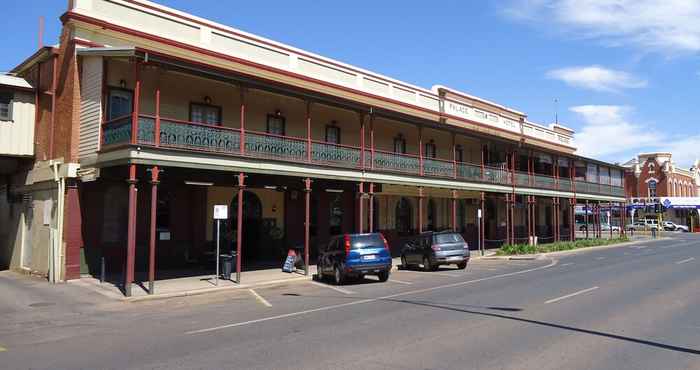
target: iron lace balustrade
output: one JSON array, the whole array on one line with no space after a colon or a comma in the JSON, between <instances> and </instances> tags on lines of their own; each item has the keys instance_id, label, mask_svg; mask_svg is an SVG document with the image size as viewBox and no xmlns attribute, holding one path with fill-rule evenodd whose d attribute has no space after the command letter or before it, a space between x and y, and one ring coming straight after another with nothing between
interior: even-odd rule
<instances>
[{"instance_id":1,"label":"iron lace balustrade","mask_svg":"<svg viewBox=\"0 0 700 370\"><path fill-rule=\"evenodd\" d=\"M420 174L420 167L419 158L416 156L388 152L375 150L374 159L374 168L380 170L387 170L389 171L416 174Z\"/></svg>"},{"instance_id":2,"label":"iron lace balustrade","mask_svg":"<svg viewBox=\"0 0 700 370\"><path fill-rule=\"evenodd\" d=\"M326 142L312 141L311 160L313 163L328 164L341 167L356 168L360 166L361 162L361 152L359 148Z\"/></svg>"},{"instance_id":3,"label":"iron lace balustrade","mask_svg":"<svg viewBox=\"0 0 700 370\"><path fill-rule=\"evenodd\" d=\"M572 183L570 179L566 178L559 178L558 181L559 190L567 192L569 192L573 191Z\"/></svg>"},{"instance_id":4,"label":"iron lace balustrade","mask_svg":"<svg viewBox=\"0 0 700 370\"><path fill-rule=\"evenodd\" d=\"M450 161L443 160L431 158L423 158L423 171L424 175L428 176L443 177L447 177L451 178L454 177L454 163Z\"/></svg>"},{"instance_id":5,"label":"iron lace balustrade","mask_svg":"<svg viewBox=\"0 0 700 370\"><path fill-rule=\"evenodd\" d=\"M534 181L534 188L556 189L556 183L555 178L550 176L544 175L533 175Z\"/></svg>"},{"instance_id":6,"label":"iron lace balustrade","mask_svg":"<svg viewBox=\"0 0 700 370\"><path fill-rule=\"evenodd\" d=\"M108 121L102 124L102 146L108 146L122 144L129 144L131 141L131 137L132 115L128 115L120 117Z\"/></svg>"},{"instance_id":7,"label":"iron lace balustrade","mask_svg":"<svg viewBox=\"0 0 700 370\"><path fill-rule=\"evenodd\" d=\"M160 121L160 147L176 148L218 153L237 154L240 150L240 135L239 130L225 127L192 122L161 118ZM138 130L141 131L142 122Z\"/></svg>"},{"instance_id":8,"label":"iron lace balustrade","mask_svg":"<svg viewBox=\"0 0 700 370\"><path fill-rule=\"evenodd\" d=\"M289 161L298 162L303 162L307 161L307 139L256 132L247 131L245 137L245 153L247 156L263 158Z\"/></svg>"},{"instance_id":9,"label":"iron lace balustrade","mask_svg":"<svg viewBox=\"0 0 700 370\"><path fill-rule=\"evenodd\" d=\"M480 165L458 162L457 165L457 179L463 179L469 181L475 181L479 182L482 181L481 174L481 167Z\"/></svg>"},{"instance_id":10,"label":"iron lace balustrade","mask_svg":"<svg viewBox=\"0 0 700 370\"><path fill-rule=\"evenodd\" d=\"M139 117L137 142L140 144L155 144L155 117L141 115Z\"/></svg>"},{"instance_id":11,"label":"iron lace balustrade","mask_svg":"<svg viewBox=\"0 0 700 370\"><path fill-rule=\"evenodd\" d=\"M528 173L522 172L515 172L515 185L518 186L525 187L529 187L530 185L530 177Z\"/></svg>"},{"instance_id":12,"label":"iron lace balustrade","mask_svg":"<svg viewBox=\"0 0 700 370\"><path fill-rule=\"evenodd\" d=\"M512 177L510 172L506 169L496 167L484 166L484 181L495 184L504 185L512 185L511 179Z\"/></svg>"}]
</instances>

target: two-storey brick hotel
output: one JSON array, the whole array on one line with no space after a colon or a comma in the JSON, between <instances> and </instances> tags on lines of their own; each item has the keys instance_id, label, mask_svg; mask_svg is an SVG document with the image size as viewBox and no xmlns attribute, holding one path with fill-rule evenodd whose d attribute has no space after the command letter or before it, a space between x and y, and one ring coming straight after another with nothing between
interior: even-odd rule
<instances>
[{"instance_id":1,"label":"two-storey brick hotel","mask_svg":"<svg viewBox=\"0 0 700 370\"><path fill-rule=\"evenodd\" d=\"M575 238L574 211L577 205L589 204L593 219L601 207L620 206L625 202L622 167L576 155L571 129L558 125L543 126L529 121L523 112L445 87L422 88L143 0L73 0L62 18L63 28L59 46L41 49L12 71L34 87L36 98L34 161L24 162L7 183L13 229L6 232L9 245L7 264L46 273L52 267L58 280L79 278L81 273L98 273L103 257L108 271L124 278L126 295L135 280L146 281L211 259L216 237L212 205L227 204L231 213L220 238L225 250L238 250L237 263L244 271L274 262L276 267L289 248L299 248L307 261L314 262L316 246L340 232L382 231L396 253L403 237L427 230L454 229L463 233L473 249L538 239L540 243ZM57 258L22 259L28 236ZM41 208L48 206L37 193L58 194L47 226Z\"/></svg>"}]
</instances>

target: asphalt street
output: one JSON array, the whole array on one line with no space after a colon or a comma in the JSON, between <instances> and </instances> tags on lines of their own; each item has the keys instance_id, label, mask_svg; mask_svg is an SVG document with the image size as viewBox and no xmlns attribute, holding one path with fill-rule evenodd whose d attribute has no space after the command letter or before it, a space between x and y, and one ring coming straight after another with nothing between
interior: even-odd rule
<instances>
[{"instance_id":1,"label":"asphalt street","mask_svg":"<svg viewBox=\"0 0 700 370\"><path fill-rule=\"evenodd\" d=\"M52 288L43 282L0 274L0 369L447 369L700 369L700 236L678 234L669 239L623 246L551 255L544 259L527 261L489 260L472 261L465 272L447 267L437 272L395 271L386 284L370 279L338 287L321 282L299 282L197 296L134 303L109 301L68 284Z\"/></svg>"}]
</instances>

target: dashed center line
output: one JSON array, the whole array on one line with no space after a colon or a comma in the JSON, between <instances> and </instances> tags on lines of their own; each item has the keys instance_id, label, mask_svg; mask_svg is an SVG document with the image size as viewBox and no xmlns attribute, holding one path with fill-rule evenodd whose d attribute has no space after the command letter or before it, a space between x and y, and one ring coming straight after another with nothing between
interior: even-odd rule
<instances>
[{"instance_id":1,"label":"dashed center line","mask_svg":"<svg viewBox=\"0 0 700 370\"><path fill-rule=\"evenodd\" d=\"M249 289L249 291L256 299L258 301L267 307L272 307L272 306L266 299L261 296L253 289Z\"/></svg>"},{"instance_id":2,"label":"dashed center line","mask_svg":"<svg viewBox=\"0 0 700 370\"><path fill-rule=\"evenodd\" d=\"M694 260L696 259L693 257L690 258L676 262L676 264L682 264L693 261Z\"/></svg>"},{"instance_id":3,"label":"dashed center line","mask_svg":"<svg viewBox=\"0 0 700 370\"><path fill-rule=\"evenodd\" d=\"M555 303L556 302L569 298L582 294L595 290L599 288L598 286L597 286L589 288L566 295L546 301L545 304Z\"/></svg>"},{"instance_id":4,"label":"dashed center line","mask_svg":"<svg viewBox=\"0 0 700 370\"><path fill-rule=\"evenodd\" d=\"M349 295L354 293L354 292L349 290L334 286L317 282L315 281L310 281L311 284L322 287L334 290L341 293Z\"/></svg>"}]
</instances>

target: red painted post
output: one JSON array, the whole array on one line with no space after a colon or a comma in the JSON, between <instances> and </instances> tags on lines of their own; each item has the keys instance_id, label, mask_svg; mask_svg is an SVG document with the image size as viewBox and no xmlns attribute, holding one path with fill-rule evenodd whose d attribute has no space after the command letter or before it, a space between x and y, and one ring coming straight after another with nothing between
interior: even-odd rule
<instances>
[{"instance_id":1,"label":"red painted post","mask_svg":"<svg viewBox=\"0 0 700 370\"><path fill-rule=\"evenodd\" d=\"M575 208L577 204L576 198L575 197L571 199L570 200L570 211L569 209L570 217L570 233L571 241L575 241L576 239L576 233L575 212Z\"/></svg>"},{"instance_id":2,"label":"red painted post","mask_svg":"<svg viewBox=\"0 0 700 370\"><path fill-rule=\"evenodd\" d=\"M371 109L369 114L370 126L370 135L371 159L370 168L374 170L375 156L375 151L374 130L374 116Z\"/></svg>"},{"instance_id":3,"label":"red painted post","mask_svg":"<svg viewBox=\"0 0 700 370\"><path fill-rule=\"evenodd\" d=\"M358 188L358 192L357 196L358 200L358 223L356 228L358 233L364 233L364 211L363 207L364 199L364 183L359 181Z\"/></svg>"},{"instance_id":4,"label":"red painted post","mask_svg":"<svg viewBox=\"0 0 700 370\"><path fill-rule=\"evenodd\" d=\"M245 135L246 107L245 102L246 92L245 87L241 86L240 89L240 98L241 102L240 109L240 129L239 133L240 137L239 139L240 153L242 156L245 155Z\"/></svg>"},{"instance_id":5,"label":"red painted post","mask_svg":"<svg viewBox=\"0 0 700 370\"><path fill-rule=\"evenodd\" d=\"M373 221L374 215L374 183L370 183L369 186L369 206L368 204L369 212L369 232L372 233L374 232L374 219Z\"/></svg>"},{"instance_id":6,"label":"red painted post","mask_svg":"<svg viewBox=\"0 0 700 370\"><path fill-rule=\"evenodd\" d=\"M419 126L419 172L420 176L423 176L424 172L423 155L423 130L422 126Z\"/></svg>"},{"instance_id":7,"label":"red painted post","mask_svg":"<svg viewBox=\"0 0 700 370\"><path fill-rule=\"evenodd\" d=\"M304 233L304 251L305 271L305 275L309 276L309 255L310 233L310 205L311 183L313 181L309 178L304 179L305 205L305 210Z\"/></svg>"},{"instance_id":8,"label":"red painted post","mask_svg":"<svg viewBox=\"0 0 700 370\"><path fill-rule=\"evenodd\" d=\"M612 219L613 215L612 208L612 204L610 201L608 204L608 211L609 217L607 217L609 226L610 239L612 239L613 232L612 227Z\"/></svg>"},{"instance_id":9,"label":"red painted post","mask_svg":"<svg viewBox=\"0 0 700 370\"><path fill-rule=\"evenodd\" d=\"M154 294L155 268L156 238L157 210L157 190L159 182L159 170L158 166L154 166L151 170L151 198L150 221L149 255L149 294Z\"/></svg>"},{"instance_id":10,"label":"red painted post","mask_svg":"<svg viewBox=\"0 0 700 370\"><path fill-rule=\"evenodd\" d=\"M479 242L479 248L482 250L482 256L485 249L485 233L486 235L485 226L485 220L486 216L485 209L485 193L481 191L480 198L481 218L476 221L480 223L479 231L480 235Z\"/></svg>"},{"instance_id":11,"label":"red painted post","mask_svg":"<svg viewBox=\"0 0 700 370\"><path fill-rule=\"evenodd\" d=\"M307 162L311 162L312 158L311 153L312 153L311 130L311 102L307 100L306 109L306 129L307 136L306 134L307 144Z\"/></svg>"},{"instance_id":12,"label":"red painted post","mask_svg":"<svg viewBox=\"0 0 700 370\"><path fill-rule=\"evenodd\" d=\"M158 147L160 146L160 136L161 130L160 123L161 125L160 114L160 87L156 87L155 114L154 137L155 146Z\"/></svg>"},{"instance_id":13,"label":"red painted post","mask_svg":"<svg viewBox=\"0 0 700 370\"><path fill-rule=\"evenodd\" d=\"M134 64L134 80L135 78L133 109L132 116L131 139L131 144L138 144L138 123L139 119L140 99L140 90L141 86L140 71L140 62L136 61Z\"/></svg>"},{"instance_id":14,"label":"red painted post","mask_svg":"<svg viewBox=\"0 0 700 370\"><path fill-rule=\"evenodd\" d=\"M365 118L363 113L359 113L360 119L360 168L364 170L366 166L365 162Z\"/></svg>"},{"instance_id":15,"label":"red painted post","mask_svg":"<svg viewBox=\"0 0 700 370\"><path fill-rule=\"evenodd\" d=\"M457 232L457 192L456 190L452 190L452 227L453 231Z\"/></svg>"},{"instance_id":16,"label":"red painted post","mask_svg":"<svg viewBox=\"0 0 700 370\"><path fill-rule=\"evenodd\" d=\"M236 258L236 280L239 285L241 282L241 272L242 250L242 245L243 231L242 227L243 209L243 201L245 174L242 172L237 175L238 183L237 206L237 226L236 249L237 253ZM218 262L218 256L216 256Z\"/></svg>"},{"instance_id":17,"label":"red painted post","mask_svg":"<svg viewBox=\"0 0 700 370\"><path fill-rule=\"evenodd\" d=\"M418 232L419 234L423 232L423 197L424 199L423 187L419 187L418 190L419 190L418 203Z\"/></svg>"},{"instance_id":18,"label":"red painted post","mask_svg":"<svg viewBox=\"0 0 700 370\"><path fill-rule=\"evenodd\" d=\"M457 170L456 141L456 134L452 132L452 152L453 172L453 178L456 179L457 177Z\"/></svg>"},{"instance_id":19,"label":"red painted post","mask_svg":"<svg viewBox=\"0 0 700 370\"><path fill-rule=\"evenodd\" d=\"M124 286L126 296L130 297L132 293L132 286L134 279L135 251L136 227L136 219L137 213L136 209L137 205L137 190L136 186L137 182L136 175L136 165L132 163L129 167L129 177L127 181L129 185L128 212L127 242L126 265L126 276Z\"/></svg>"},{"instance_id":20,"label":"red painted post","mask_svg":"<svg viewBox=\"0 0 700 370\"><path fill-rule=\"evenodd\" d=\"M587 199L585 202L585 210L584 214L585 226L585 238L588 239L589 237L589 224L588 220L589 208L589 203Z\"/></svg>"}]
</instances>

